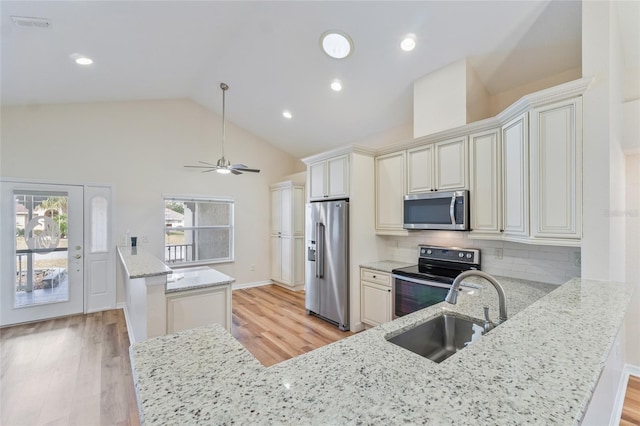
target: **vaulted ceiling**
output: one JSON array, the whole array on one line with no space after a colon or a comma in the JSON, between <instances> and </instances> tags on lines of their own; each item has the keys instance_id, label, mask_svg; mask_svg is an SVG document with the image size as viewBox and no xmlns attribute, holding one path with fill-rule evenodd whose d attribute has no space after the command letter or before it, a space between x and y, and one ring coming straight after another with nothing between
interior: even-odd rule
<instances>
[{"instance_id":1,"label":"vaulted ceiling","mask_svg":"<svg viewBox=\"0 0 640 426\"><path fill-rule=\"evenodd\" d=\"M66 1L1 1L2 44L1 93L3 105L117 101L145 99L190 98L216 112L221 113L220 81L228 83L226 118L297 157L313 154L389 129L412 122L412 84L416 79L466 56L492 95L581 65L581 3L577 1L378 1L277 1ZM320 35L331 28L347 32L354 41L354 53L343 61L330 58L320 50ZM31 28L13 25L11 16L47 18L50 28ZM403 52L398 45L408 32L416 35L417 46L413 52ZM95 64L81 68L70 59L74 53L92 57ZM337 77L345 86L341 92L333 92L328 85ZM294 118L284 119L281 112L287 108Z\"/></svg>"}]
</instances>

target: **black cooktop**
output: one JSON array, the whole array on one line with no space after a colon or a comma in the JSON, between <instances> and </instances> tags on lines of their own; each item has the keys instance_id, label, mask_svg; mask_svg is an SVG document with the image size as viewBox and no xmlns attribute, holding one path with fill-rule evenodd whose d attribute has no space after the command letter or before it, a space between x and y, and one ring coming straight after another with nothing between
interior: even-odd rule
<instances>
[{"instance_id":1,"label":"black cooktop","mask_svg":"<svg viewBox=\"0 0 640 426\"><path fill-rule=\"evenodd\" d=\"M414 265L409 267L399 268L392 271L393 274L424 280L428 280L451 284L456 277L463 271L459 269L446 268L434 265L424 265Z\"/></svg>"}]
</instances>

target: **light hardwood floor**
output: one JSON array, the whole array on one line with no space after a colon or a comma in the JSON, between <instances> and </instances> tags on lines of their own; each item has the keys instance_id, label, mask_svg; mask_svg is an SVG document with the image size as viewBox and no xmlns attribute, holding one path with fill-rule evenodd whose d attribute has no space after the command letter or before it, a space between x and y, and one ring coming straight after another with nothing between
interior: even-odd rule
<instances>
[{"instance_id":1,"label":"light hardwood floor","mask_svg":"<svg viewBox=\"0 0 640 426\"><path fill-rule=\"evenodd\" d=\"M630 376L627 386L623 409L620 422L620 426L629 426L633 425L638 426L640 425L640 377L634 376Z\"/></svg>"},{"instance_id":2,"label":"light hardwood floor","mask_svg":"<svg viewBox=\"0 0 640 426\"><path fill-rule=\"evenodd\" d=\"M304 303L304 292L292 292L275 285L270 285L242 290L234 290L233 295L233 319L232 334L239 341L265 366L270 366L349 336L354 333L340 331L337 327L315 317L306 314Z\"/></svg>"},{"instance_id":3,"label":"light hardwood floor","mask_svg":"<svg viewBox=\"0 0 640 426\"><path fill-rule=\"evenodd\" d=\"M129 340L123 313L120 309L84 315L78 315L0 329L1 360L0 375L0 424L5 425L138 425L139 421L128 352Z\"/></svg>"}]
</instances>

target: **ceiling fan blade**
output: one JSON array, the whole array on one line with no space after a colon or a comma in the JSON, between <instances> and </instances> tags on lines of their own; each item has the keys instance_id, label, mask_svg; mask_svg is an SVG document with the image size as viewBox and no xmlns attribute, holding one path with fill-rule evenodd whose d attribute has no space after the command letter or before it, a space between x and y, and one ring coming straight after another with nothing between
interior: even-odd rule
<instances>
[{"instance_id":1,"label":"ceiling fan blade","mask_svg":"<svg viewBox=\"0 0 640 426\"><path fill-rule=\"evenodd\" d=\"M246 168L248 169L239 169L243 172L247 172L258 173L260 172L260 169L252 169Z\"/></svg>"},{"instance_id":2,"label":"ceiling fan blade","mask_svg":"<svg viewBox=\"0 0 640 426\"><path fill-rule=\"evenodd\" d=\"M243 164L234 164L230 166L231 168L240 169L247 169L248 167L247 165Z\"/></svg>"},{"instance_id":3,"label":"ceiling fan blade","mask_svg":"<svg viewBox=\"0 0 640 426\"><path fill-rule=\"evenodd\" d=\"M251 172L258 173L261 171L258 169L252 169L247 166L243 164L235 164L229 167L232 170L239 170L243 172Z\"/></svg>"},{"instance_id":4,"label":"ceiling fan blade","mask_svg":"<svg viewBox=\"0 0 640 426\"><path fill-rule=\"evenodd\" d=\"M190 168L216 168L216 166L207 166L191 165L186 165L183 167Z\"/></svg>"},{"instance_id":5,"label":"ceiling fan blade","mask_svg":"<svg viewBox=\"0 0 640 426\"><path fill-rule=\"evenodd\" d=\"M231 173L235 175L241 175L242 173L242 172L235 169L230 169Z\"/></svg>"},{"instance_id":6,"label":"ceiling fan blade","mask_svg":"<svg viewBox=\"0 0 640 426\"><path fill-rule=\"evenodd\" d=\"M211 169L202 171L202 173L205 173L215 171L218 169L216 168L209 168Z\"/></svg>"},{"instance_id":7,"label":"ceiling fan blade","mask_svg":"<svg viewBox=\"0 0 640 426\"><path fill-rule=\"evenodd\" d=\"M216 166L215 164L203 161L197 161L200 163L205 164L211 166Z\"/></svg>"}]
</instances>

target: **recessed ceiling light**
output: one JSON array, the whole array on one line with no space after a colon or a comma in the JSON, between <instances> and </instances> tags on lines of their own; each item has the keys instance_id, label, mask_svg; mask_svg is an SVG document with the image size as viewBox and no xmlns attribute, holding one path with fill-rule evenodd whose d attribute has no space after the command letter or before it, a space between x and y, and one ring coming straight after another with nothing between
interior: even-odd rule
<instances>
[{"instance_id":1,"label":"recessed ceiling light","mask_svg":"<svg viewBox=\"0 0 640 426\"><path fill-rule=\"evenodd\" d=\"M333 81L330 86L332 90L337 91L337 92L342 90L343 87L341 81L336 79L336 80Z\"/></svg>"},{"instance_id":2,"label":"recessed ceiling light","mask_svg":"<svg viewBox=\"0 0 640 426\"><path fill-rule=\"evenodd\" d=\"M90 58L85 56L78 53L74 53L70 55L70 58L74 60L76 64L83 65L89 65L93 64L93 60Z\"/></svg>"},{"instance_id":3,"label":"recessed ceiling light","mask_svg":"<svg viewBox=\"0 0 640 426\"><path fill-rule=\"evenodd\" d=\"M416 46L415 35L411 34L405 37L402 41L400 45L401 49L404 51L412 51L415 47Z\"/></svg>"},{"instance_id":4,"label":"recessed ceiling light","mask_svg":"<svg viewBox=\"0 0 640 426\"><path fill-rule=\"evenodd\" d=\"M288 110L284 110L282 114L284 118L290 119L292 118L292 114Z\"/></svg>"},{"instance_id":5,"label":"recessed ceiling light","mask_svg":"<svg viewBox=\"0 0 640 426\"><path fill-rule=\"evenodd\" d=\"M322 34L321 39L321 45L324 52L331 57L337 59L342 59L347 57L353 50L353 42L347 34L337 31L331 30L333 31L328 31Z\"/></svg>"}]
</instances>

